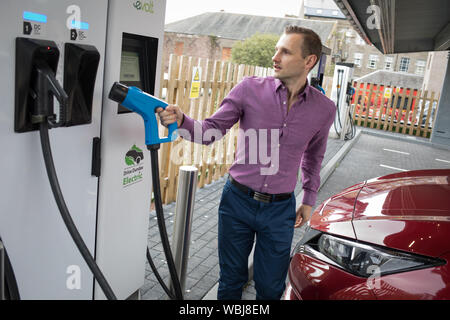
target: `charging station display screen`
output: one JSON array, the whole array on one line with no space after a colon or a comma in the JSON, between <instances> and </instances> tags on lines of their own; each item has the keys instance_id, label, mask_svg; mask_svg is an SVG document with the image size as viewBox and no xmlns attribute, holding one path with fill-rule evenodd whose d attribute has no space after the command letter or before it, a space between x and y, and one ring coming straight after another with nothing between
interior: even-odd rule
<instances>
[{"instance_id":1,"label":"charging station display screen","mask_svg":"<svg viewBox=\"0 0 450 320\"><path fill-rule=\"evenodd\" d=\"M121 63L120 78L120 82L125 83L125 82L130 83L135 83L135 86L142 87L141 82L140 71L139 56L137 52L124 51L122 52Z\"/></svg>"},{"instance_id":2,"label":"charging station display screen","mask_svg":"<svg viewBox=\"0 0 450 320\"><path fill-rule=\"evenodd\" d=\"M121 60L120 75L120 82L128 86L133 86L139 88L144 91L141 79L140 56L138 51L132 51L122 50ZM119 114L124 113L128 113L132 111L119 104L118 111Z\"/></svg>"},{"instance_id":3,"label":"charging station display screen","mask_svg":"<svg viewBox=\"0 0 450 320\"><path fill-rule=\"evenodd\" d=\"M120 72L120 82L128 86L132 86L140 88L140 89L153 95L154 94L156 71L156 66L158 51L158 39L134 34L123 33ZM119 114L132 112L131 111L119 104L118 111Z\"/></svg>"}]
</instances>

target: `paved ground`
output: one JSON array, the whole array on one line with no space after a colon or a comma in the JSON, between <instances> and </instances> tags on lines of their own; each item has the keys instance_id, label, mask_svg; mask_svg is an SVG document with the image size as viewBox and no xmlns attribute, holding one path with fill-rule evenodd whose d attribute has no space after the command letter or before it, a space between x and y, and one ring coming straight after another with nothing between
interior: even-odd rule
<instances>
[{"instance_id":1,"label":"paved ground","mask_svg":"<svg viewBox=\"0 0 450 320\"><path fill-rule=\"evenodd\" d=\"M400 170L411 170L429 168L450 168L450 150L440 149L427 145L426 140L416 141L408 141L404 139L395 139L363 133L357 142L324 184L318 194L317 205L342 189L367 179L396 172ZM217 210L223 186L226 181L227 175L219 180L197 191L194 212L186 286L185 299L200 300L215 286L218 280L219 272L217 250ZM167 284L169 275L161 245L154 212L152 212L149 233L149 246L154 262ZM145 283L141 290L141 299L168 299L147 263L147 271ZM327 152L322 166L323 168L344 145L343 141L329 138ZM175 203L164 206L167 229L170 240L172 235ZM252 280L244 290L243 299L248 300L255 300L255 288ZM301 236L302 230L297 229L294 235L293 247ZM296 195L301 191L301 182L296 189Z\"/></svg>"},{"instance_id":2,"label":"paved ground","mask_svg":"<svg viewBox=\"0 0 450 320\"><path fill-rule=\"evenodd\" d=\"M401 170L438 169L446 169L450 168L450 150L445 150L436 148L422 144L380 137L367 134L362 134L359 140L353 147L319 192L317 202L320 203L344 188L368 179L398 172Z\"/></svg>"}]
</instances>

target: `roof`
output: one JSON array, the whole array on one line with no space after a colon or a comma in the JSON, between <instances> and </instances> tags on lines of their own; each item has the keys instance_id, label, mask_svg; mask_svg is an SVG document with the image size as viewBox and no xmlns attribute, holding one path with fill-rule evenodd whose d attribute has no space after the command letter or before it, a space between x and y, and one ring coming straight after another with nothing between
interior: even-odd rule
<instances>
[{"instance_id":1,"label":"roof","mask_svg":"<svg viewBox=\"0 0 450 320\"><path fill-rule=\"evenodd\" d=\"M360 35L366 42L371 43L384 54L395 53L433 51L441 51L450 49L450 2L447 0L404 0L400 1L386 0L334 0L337 5Z\"/></svg>"},{"instance_id":2,"label":"roof","mask_svg":"<svg viewBox=\"0 0 450 320\"><path fill-rule=\"evenodd\" d=\"M307 7L317 8L334 10L338 9L339 10L337 6L333 0L303 0L304 6Z\"/></svg>"},{"instance_id":3,"label":"roof","mask_svg":"<svg viewBox=\"0 0 450 320\"><path fill-rule=\"evenodd\" d=\"M309 19L288 18L272 17L237 14L225 12L209 12L203 14L171 23L165 25L165 32L169 32L196 35L208 35L237 40L244 40L250 37L256 33L281 35L286 25L297 25L311 29L319 35L324 44L330 37L335 22L308 20Z\"/></svg>"},{"instance_id":4,"label":"roof","mask_svg":"<svg viewBox=\"0 0 450 320\"><path fill-rule=\"evenodd\" d=\"M388 86L393 86L407 88L416 89L420 89L424 80L423 76L414 75L402 72L397 72L382 70L378 70L359 78L354 80L355 82L373 83Z\"/></svg>"},{"instance_id":5,"label":"roof","mask_svg":"<svg viewBox=\"0 0 450 320\"><path fill-rule=\"evenodd\" d=\"M338 9L326 9L313 7L309 7L305 6L304 8L305 10L304 12L305 16L318 17L330 18L337 19L346 19L346 16Z\"/></svg>"}]
</instances>

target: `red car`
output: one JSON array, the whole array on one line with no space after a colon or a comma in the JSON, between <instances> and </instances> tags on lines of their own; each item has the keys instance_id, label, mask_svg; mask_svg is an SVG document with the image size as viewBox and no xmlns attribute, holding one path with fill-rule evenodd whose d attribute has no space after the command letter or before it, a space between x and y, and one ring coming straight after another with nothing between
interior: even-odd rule
<instances>
[{"instance_id":1,"label":"red car","mask_svg":"<svg viewBox=\"0 0 450 320\"><path fill-rule=\"evenodd\" d=\"M293 251L288 275L289 279L284 295L284 300L335 299L450 299L450 170L419 170L399 173L385 176L352 186L322 203L314 212L304 235Z\"/></svg>"}]
</instances>

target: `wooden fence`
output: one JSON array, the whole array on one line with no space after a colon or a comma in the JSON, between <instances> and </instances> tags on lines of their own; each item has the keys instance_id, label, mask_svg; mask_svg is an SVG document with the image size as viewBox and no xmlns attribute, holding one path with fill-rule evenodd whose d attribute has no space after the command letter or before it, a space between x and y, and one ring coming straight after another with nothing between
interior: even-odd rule
<instances>
[{"instance_id":1,"label":"wooden fence","mask_svg":"<svg viewBox=\"0 0 450 320\"><path fill-rule=\"evenodd\" d=\"M272 74L272 69L245 65L236 65L226 61L193 58L185 56L178 56L172 54L169 59L168 78L164 78L164 69L161 75L161 82L159 96L169 103L178 105L184 113L197 120L202 120L212 115L217 109L224 98L235 85L241 81L244 76L266 76ZM176 200L179 167L183 165L194 165L199 169L198 186L200 188L224 176L234 159L238 125L236 124L224 138L208 146L193 143L180 138L174 142L161 145L159 157L162 200L164 204L170 203ZM201 76L200 98L190 99L191 82L193 70L197 65L202 68ZM168 130L160 125L160 136L167 136Z\"/></svg>"},{"instance_id":2,"label":"wooden fence","mask_svg":"<svg viewBox=\"0 0 450 320\"><path fill-rule=\"evenodd\" d=\"M422 91L414 89L394 87L380 85L368 83L360 83L354 82L355 93L351 103L353 110L353 122L359 126L374 128L381 130L413 135L419 137L430 138L435 120L438 103L440 94L434 92Z\"/></svg>"}]
</instances>

